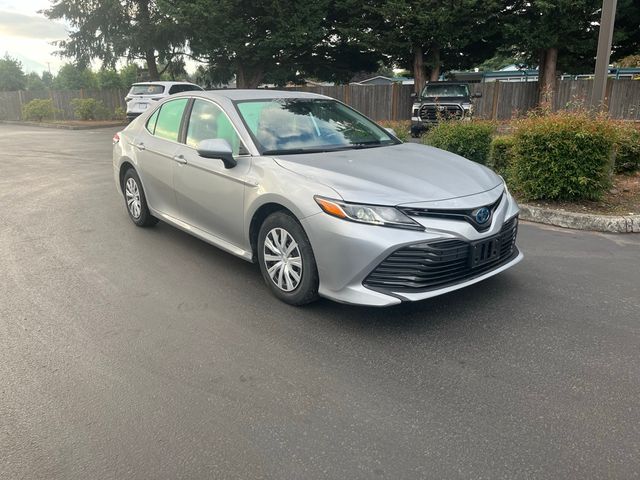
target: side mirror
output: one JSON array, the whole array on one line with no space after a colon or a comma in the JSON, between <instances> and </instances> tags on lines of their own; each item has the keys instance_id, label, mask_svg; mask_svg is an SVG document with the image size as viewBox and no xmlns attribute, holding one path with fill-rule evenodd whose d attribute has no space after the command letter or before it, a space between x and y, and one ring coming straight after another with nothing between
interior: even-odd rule
<instances>
[{"instance_id":1,"label":"side mirror","mask_svg":"<svg viewBox=\"0 0 640 480\"><path fill-rule=\"evenodd\" d=\"M411 98L417 98L417 94L416 92L412 92L410 95Z\"/></svg>"},{"instance_id":2,"label":"side mirror","mask_svg":"<svg viewBox=\"0 0 640 480\"><path fill-rule=\"evenodd\" d=\"M482 97L482 93L478 92L472 95L473 98L480 98Z\"/></svg>"},{"instance_id":3,"label":"side mirror","mask_svg":"<svg viewBox=\"0 0 640 480\"><path fill-rule=\"evenodd\" d=\"M231 146L227 140L219 138L214 139L207 139L200 142L197 149L198 155L204 158L219 159L224 163L225 168L229 169L236 166L237 162L233 156L233 151Z\"/></svg>"}]
</instances>

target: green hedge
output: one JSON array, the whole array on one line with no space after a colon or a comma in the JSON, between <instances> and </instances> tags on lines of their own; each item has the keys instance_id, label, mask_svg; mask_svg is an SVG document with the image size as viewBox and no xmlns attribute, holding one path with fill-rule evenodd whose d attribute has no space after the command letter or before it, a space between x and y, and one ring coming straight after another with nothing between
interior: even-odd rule
<instances>
[{"instance_id":1,"label":"green hedge","mask_svg":"<svg viewBox=\"0 0 640 480\"><path fill-rule=\"evenodd\" d=\"M497 173L504 177L508 176L508 171L513 159L515 142L513 136L498 136L492 139L490 148L489 159L487 165Z\"/></svg>"},{"instance_id":2,"label":"green hedge","mask_svg":"<svg viewBox=\"0 0 640 480\"><path fill-rule=\"evenodd\" d=\"M71 99L71 105L74 111L76 117L82 120L101 120L109 118L111 115L109 111L101 101L91 98L83 99L79 98Z\"/></svg>"},{"instance_id":3,"label":"green hedge","mask_svg":"<svg viewBox=\"0 0 640 480\"><path fill-rule=\"evenodd\" d=\"M610 185L615 134L615 130L610 121L600 118L594 118L583 112L574 113L560 112L543 116L535 116L518 122L514 135L513 161L508 170L510 179L516 190L525 199L570 200L590 199L595 200L600 198Z\"/></svg>"},{"instance_id":4,"label":"green hedge","mask_svg":"<svg viewBox=\"0 0 640 480\"><path fill-rule=\"evenodd\" d=\"M399 120L399 121L388 120L384 120L377 123L384 128L389 128L393 129L395 133L397 138L404 142L406 142L410 137L410 128L411 122Z\"/></svg>"},{"instance_id":5,"label":"green hedge","mask_svg":"<svg viewBox=\"0 0 640 480\"><path fill-rule=\"evenodd\" d=\"M640 169L640 130L633 125L626 123L616 123L616 143L615 147L616 151L615 165L615 169L617 173L631 172Z\"/></svg>"},{"instance_id":6,"label":"green hedge","mask_svg":"<svg viewBox=\"0 0 640 480\"><path fill-rule=\"evenodd\" d=\"M481 164L487 164L488 161L492 136L496 128L493 123L484 121L446 121L439 123L431 129L423 138L423 143L455 153L468 159Z\"/></svg>"},{"instance_id":7,"label":"green hedge","mask_svg":"<svg viewBox=\"0 0 640 480\"><path fill-rule=\"evenodd\" d=\"M22 111L22 116L24 120L40 122L44 120L50 120L54 118L56 110L51 99L34 99L24 105Z\"/></svg>"}]
</instances>

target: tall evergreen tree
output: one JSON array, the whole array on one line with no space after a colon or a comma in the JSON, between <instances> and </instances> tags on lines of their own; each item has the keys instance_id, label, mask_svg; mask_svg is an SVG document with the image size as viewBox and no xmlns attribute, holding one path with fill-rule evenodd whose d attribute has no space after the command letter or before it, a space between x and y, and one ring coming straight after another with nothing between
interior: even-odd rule
<instances>
[{"instance_id":1,"label":"tall evergreen tree","mask_svg":"<svg viewBox=\"0 0 640 480\"><path fill-rule=\"evenodd\" d=\"M375 48L386 56L390 62L413 71L416 91L421 89L427 78L433 81L438 79L444 66L446 70L465 68L478 64L494 55L500 36L498 16L502 2L495 0L452 0L448 2L442 2L438 0L375 0L364 5L365 14L360 21L368 37L374 39Z\"/></svg>"},{"instance_id":2,"label":"tall evergreen tree","mask_svg":"<svg viewBox=\"0 0 640 480\"><path fill-rule=\"evenodd\" d=\"M11 57L7 54L5 54L4 58L0 58L0 91L13 91L24 90L26 85L26 78L22 68L22 64L18 60Z\"/></svg>"},{"instance_id":3,"label":"tall evergreen tree","mask_svg":"<svg viewBox=\"0 0 640 480\"><path fill-rule=\"evenodd\" d=\"M49 19L63 19L72 26L68 40L57 42L62 55L75 59L77 64L87 66L94 59L100 59L105 67L115 68L117 61L122 58L145 61L148 69L148 75L151 80L158 80L163 71L157 67L159 63L163 63L167 69L174 60L181 55L184 42L184 31L177 26L174 20L163 12L155 0L52 0L52 6L43 12Z\"/></svg>"},{"instance_id":4,"label":"tall evergreen tree","mask_svg":"<svg viewBox=\"0 0 640 480\"><path fill-rule=\"evenodd\" d=\"M564 71L580 73L591 70L595 62L596 47L602 0L517 0L508 6L504 13L505 27L508 41L514 53L525 58L530 65L538 65L540 102L552 102L558 66Z\"/></svg>"}]
</instances>

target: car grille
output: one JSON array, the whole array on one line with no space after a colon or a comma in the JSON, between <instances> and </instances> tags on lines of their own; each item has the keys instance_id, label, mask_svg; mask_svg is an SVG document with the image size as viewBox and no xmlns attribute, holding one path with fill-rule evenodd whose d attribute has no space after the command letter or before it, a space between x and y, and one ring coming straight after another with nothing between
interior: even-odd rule
<instances>
[{"instance_id":1,"label":"car grille","mask_svg":"<svg viewBox=\"0 0 640 480\"><path fill-rule=\"evenodd\" d=\"M420 107L419 116L423 121L435 122L441 119L460 119L463 115L463 109L458 105L447 105L429 104L425 104Z\"/></svg>"},{"instance_id":2,"label":"car grille","mask_svg":"<svg viewBox=\"0 0 640 480\"><path fill-rule=\"evenodd\" d=\"M472 225L477 231L482 232L488 230L491 225L490 221L501 202L504 195L502 192L496 201L486 207L492 212L489 218L484 224L479 224L476 220L474 215L475 209L458 210L444 209L419 208L411 207L398 207L402 212L411 217L444 218L444 219L463 220Z\"/></svg>"},{"instance_id":3,"label":"car grille","mask_svg":"<svg viewBox=\"0 0 640 480\"><path fill-rule=\"evenodd\" d=\"M472 243L460 240L448 240L410 245L395 251L377 266L364 280L363 285L374 290L384 290L398 292L422 292L436 289L469 280L486 273L508 262L517 256L518 251L515 245L519 220L515 217L504 224L499 234L492 238L497 239L498 254L494 259L476 267L471 266Z\"/></svg>"}]
</instances>

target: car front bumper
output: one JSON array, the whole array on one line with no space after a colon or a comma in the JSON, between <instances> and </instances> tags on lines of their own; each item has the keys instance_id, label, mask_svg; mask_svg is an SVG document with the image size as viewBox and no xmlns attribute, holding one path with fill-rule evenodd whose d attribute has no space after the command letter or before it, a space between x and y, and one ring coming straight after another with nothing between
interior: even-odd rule
<instances>
[{"instance_id":1,"label":"car front bumper","mask_svg":"<svg viewBox=\"0 0 640 480\"><path fill-rule=\"evenodd\" d=\"M511 196L507 193L494 213L490 228L480 233L470 224L464 221L438 218L413 218L425 227L425 231L407 230L355 223L335 218L321 212L301 220L311 243L317 263L320 281L319 294L323 296L342 303L375 306L388 306L408 301L423 300L456 290L481 281L513 266L522 260L523 255L514 244L513 253L490 269L478 269L478 273L441 286L429 289L390 287L380 288L368 286L367 278L386 259L393 253L406 247L448 240L456 240L466 245L500 235L503 226L510 220L517 216L518 208Z\"/></svg>"}]
</instances>

